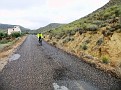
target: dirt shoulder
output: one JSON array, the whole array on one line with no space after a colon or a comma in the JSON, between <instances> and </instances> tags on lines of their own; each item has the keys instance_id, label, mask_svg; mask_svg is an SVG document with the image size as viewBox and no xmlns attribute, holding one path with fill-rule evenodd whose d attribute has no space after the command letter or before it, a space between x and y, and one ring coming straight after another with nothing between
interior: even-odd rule
<instances>
[{"instance_id":1,"label":"dirt shoulder","mask_svg":"<svg viewBox=\"0 0 121 90\"><path fill-rule=\"evenodd\" d=\"M19 40L15 40L15 43L11 44L13 45L7 46L0 51L0 71L2 71L2 70L7 63L8 61L9 56L14 52L17 48L18 47L24 42L27 36L22 36L24 37L19 38Z\"/></svg>"}]
</instances>

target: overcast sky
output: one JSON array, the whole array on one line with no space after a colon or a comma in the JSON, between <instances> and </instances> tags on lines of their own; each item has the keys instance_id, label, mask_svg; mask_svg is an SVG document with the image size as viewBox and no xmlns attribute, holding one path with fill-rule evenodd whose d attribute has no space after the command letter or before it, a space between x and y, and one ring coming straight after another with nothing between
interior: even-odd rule
<instances>
[{"instance_id":1,"label":"overcast sky","mask_svg":"<svg viewBox=\"0 0 121 90\"><path fill-rule=\"evenodd\" d=\"M27 28L34 29L48 25L50 23L69 23L82 17L86 15L99 8L108 2L110 0L0 0L0 23L6 24L10 24L21 25Z\"/></svg>"}]
</instances>

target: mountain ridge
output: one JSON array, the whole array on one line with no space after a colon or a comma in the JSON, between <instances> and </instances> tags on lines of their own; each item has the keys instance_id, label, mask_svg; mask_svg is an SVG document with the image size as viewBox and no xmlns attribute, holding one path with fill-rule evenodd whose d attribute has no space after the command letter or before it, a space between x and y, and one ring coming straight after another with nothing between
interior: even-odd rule
<instances>
[{"instance_id":1,"label":"mountain ridge","mask_svg":"<svg viewBox=\"0 0 121 90\"><path fill-rule=\"evenodd\" d=\"M5 31L9 30L7 29L9 28L13 28L15 26L20 26L20 28L22 31L23 32L28 32L30 29L24 27L19 25L17 25L5 24L0 23L0 30Z\"/></svg>"},{"instance_id":2,"label":"mountain ridge","mask_svg":"<svg viewBox=\"0 0 121 90\"><path fill-rule=\"evenodd\" d=\"M41 27L35 31L38 33L41 32L45 32L51 30L55 28L57 28L65 24L55 23L51 23L43 27Z\"/></svg>"}]
</instances>

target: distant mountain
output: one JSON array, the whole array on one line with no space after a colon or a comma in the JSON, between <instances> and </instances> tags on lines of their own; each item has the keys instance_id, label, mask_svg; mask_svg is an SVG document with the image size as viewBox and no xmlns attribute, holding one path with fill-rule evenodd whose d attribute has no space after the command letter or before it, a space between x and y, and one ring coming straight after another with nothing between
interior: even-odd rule
<instances>
[{"instance_id":1,"label":"distant mountain","mask_svg":"<svg viewBox=\"0 0 121 90\"><path fill-rule=\"evenodd\" d=\"M41 32L45 32L51 30L55 28L57 28L65 24L54 23L52 23L44 27L41 27L35 31L38 33Z\"/></svg>"},{"instance_id":2,"label":"distant mountain","mask_svg":"<svg viewBox=\"0 0 121 90\"><path fill-rule=\"evenodd\" d=\"M5 24L0 24L0 30L8 30L6 29L11 28L15 25Z\"/></svg>"},{"instance_id":3,"label":"distant mountain","mask_svg":"<svg viewBox=\"0 0 121 90\"><path fill-rule=\"evenodd\" d=\"M0 30L5 31L9 30L7 29L9 28L13 28L13 27L17 25L3 24L0 23ZM22 27L23 26L18 25L16 26L20 26L20 28L22 31L23 32L28 32L30 29Z\"/></svg>"}]
</instances>

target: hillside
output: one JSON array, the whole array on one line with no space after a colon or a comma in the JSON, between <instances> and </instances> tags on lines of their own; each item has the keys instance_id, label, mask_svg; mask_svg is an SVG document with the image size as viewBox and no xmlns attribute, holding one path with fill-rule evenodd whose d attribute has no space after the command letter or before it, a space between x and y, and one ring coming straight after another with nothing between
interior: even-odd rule
<instances>
[{"instance_id":1,"label":"hillside","mask_svg":"<svg viewBox=\"0 0 121 90\"><path fill-rule=\"evenodd\" d=\"M106 5L102 7L90 14L73 22L70 23L55 29L47 32L45 40L54 45L68 52L78 56L79 57L83 58L89 63L96 65L97 68L106 69L106 71L110 70L113 72L120 72L121 75L121 0L110 0Z\"/></svg>"},{"instance_id":2,"label":"hillside","mask_svg":"<svg viewBox=\"0 0 121 90\"><path fill-rule=\"evenodd\" d=\"M45 32L53 29L61 26L65 24L54 23L52 23L44 27L41 27L35 31L38 33L39 32Z\"/></svg>"},{"instance_id":3,"label":"hillside","mask_svg":"<svg viewBox=\"0 0 121 90\"><path fill-rule=\"evenodd\" d=\"M6 32L8 28L12 28L17 25L4 24L0 24L0 31L5 31ZM19 25L23 33L24 32L28 32L30 29L25 28Z\"/></svg>"}]
</instances>

